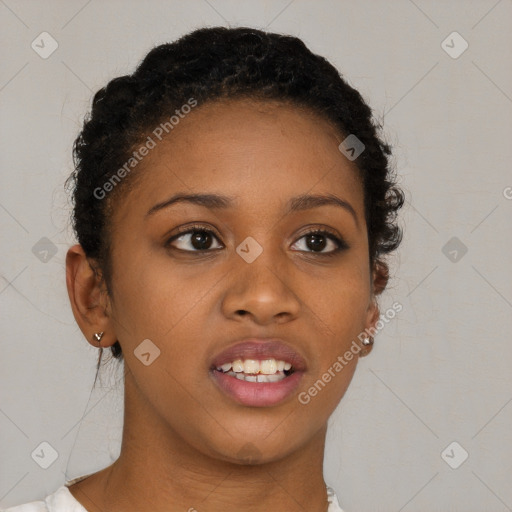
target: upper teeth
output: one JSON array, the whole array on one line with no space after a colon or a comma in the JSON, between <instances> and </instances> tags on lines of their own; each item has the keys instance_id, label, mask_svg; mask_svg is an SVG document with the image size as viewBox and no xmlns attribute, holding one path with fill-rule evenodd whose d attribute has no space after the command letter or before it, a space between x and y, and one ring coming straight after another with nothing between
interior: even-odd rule
<instances>
[{"instance_id":1,"label":"upper teeth","mask_svg":"<svg viewBox=\"0 0 512 512\"><path fill-rule=\"evenodd\" d=\"M223 364L216 369L221 370L224 372L228 372L231 368L236 373L257 374L259 373L269 375L274 374L277 372L285 370L291 370L292 365L286 361L271 359L262 360L262 361L251 359L242 360L238 359L232 362Z\"/></svg>"}]
</instances>

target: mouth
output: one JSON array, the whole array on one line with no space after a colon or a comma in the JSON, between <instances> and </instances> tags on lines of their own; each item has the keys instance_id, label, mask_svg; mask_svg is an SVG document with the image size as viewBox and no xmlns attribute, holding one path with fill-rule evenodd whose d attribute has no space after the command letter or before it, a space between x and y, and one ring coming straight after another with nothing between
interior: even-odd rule
<instances>
[{"instance_id":1,"label":"mouth","mask_svg":"<svg viewBox=\"0 0 512 512\"><path fill-rule=\"evenodd\" d=\"M247 359L246 360L238 359L230 363L226 363L214 369L215 370L244 381L249 382L278 382L294 373L295 369L292 367L291 363L280 360L277 361L273 358L263 360Z\"/></svg>"},{"instance_id":2,"label":"mouth","mask_svg":"<svg viewBox=\"0 0 512 512\"><path fill-rule=\"evenodd\" d=\"M224 351L215 358L210 368L210 374L214 381L222 392L237 403L248 406L259 407L268 407L282 402L295 391L306 369L305 360L293 349L279 340L261 340L251 339L235 345Z\"/></svg>"}]
</instances>

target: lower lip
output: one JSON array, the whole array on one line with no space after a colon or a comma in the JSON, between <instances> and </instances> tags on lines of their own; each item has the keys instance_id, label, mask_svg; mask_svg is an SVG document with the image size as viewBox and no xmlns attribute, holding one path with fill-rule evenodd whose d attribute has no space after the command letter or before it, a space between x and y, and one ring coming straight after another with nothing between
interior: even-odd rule
<instances>
[{"instance_id":1,"label":"lower lip","mask_svg":"<svg viewBox=\"0 0 512 512\"><path fill-rule=\"evenodd\" d=\"M265 407L275 405L283 401L292 395L298 386L303 374L303 371L296 371L289 376L277 382L267 383L250 382L241 380L218 371L214 369L212 373L214 380L223 392L228 396L237 402L243 405L257 407Z\"/></svg>"}]
</instances>

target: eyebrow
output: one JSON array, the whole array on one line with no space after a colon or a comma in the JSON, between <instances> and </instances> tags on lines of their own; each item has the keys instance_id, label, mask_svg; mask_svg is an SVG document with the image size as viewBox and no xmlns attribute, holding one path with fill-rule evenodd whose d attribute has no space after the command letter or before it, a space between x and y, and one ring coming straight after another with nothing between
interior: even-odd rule
<instances>
[{"instance_id":1,"label":"eyebrow","mask_svg":"<svg viewBox=\"0 0 512 512\"><path fill-rule=\"evenodd\" d=\"M178 203L188 203L216 210L226 210L234 205L235 198L216 194L203 194L195 193L193 194L179 193L170 198L155 205L146 213L146 218L155 213L163 209ZM302 211L318 207L330 205L340 207L349 212L354 219L357 226L359 226L358 218L354 209L350 203L332 194L304 194L290 198L286 206L285 215L295 212Z\"/></svg>"}]
</instances>

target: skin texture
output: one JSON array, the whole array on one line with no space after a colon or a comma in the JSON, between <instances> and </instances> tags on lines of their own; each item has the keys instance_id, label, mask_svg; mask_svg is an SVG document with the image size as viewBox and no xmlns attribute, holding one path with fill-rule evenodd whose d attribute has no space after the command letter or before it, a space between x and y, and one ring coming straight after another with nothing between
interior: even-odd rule
<instances>
[{"instance_id":1,"label":"skin texture","mask_svg":"<svg viewBox=\"0 0 512 512\"><path fill-rule=\"evenodd\" d=\"M337 148L345 136L320 117L298 108L270 101L239 100L214 101L195 108L145 158L136 171L146 174L133 190L117 204L113 220L113 296L109 297L90 267L80 244L70 248L67 257L67 286L74 315L87 340L97 348L93 333L104 331L101 346L110 347L118 338L125 357L125 414L121 456L111 466L70 487L72 494L90 511L203 511L215 512L238 509L257 511L275 510L324 512L328 509L323 474L323 456L327 422L350 383L360 354L352 359L306 406L298 402L297 394L310 388L364 330L375 325L380 314L375 299L387 277L369 270L367 230L364 217L363 189L355 166ZM248 407L236 403L219 390L208 373L213 357L239 339L248 337L279 337L294 347L305 359L308 367L295 394L273 407ZM148 209L177 193L214 193L235 197L235 206L220 211L181 202L147 217ZM353 205L356 219L345 208L322 206L284 216L284 206L290 197L305 194L333 194ZM199 224L214 231L207 253L199 255L190 234L165 246L178 227ZM304 235L309 228L330 228L350 246L332 257L322 256L337 246L326 237L324 247L315 248ZM161 350L160 356L146 367L133 353L144 339L149 339ZM234 250L250 235L264 250L256 260L249 264ZM258 459L249 464L244 459L249 442Z\"/></svg>"}]
</instances>

